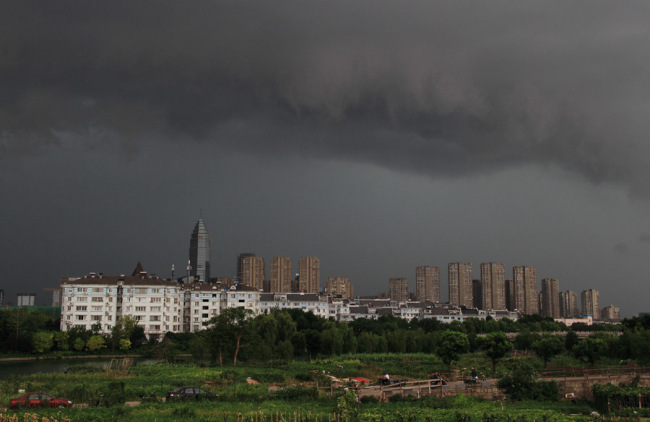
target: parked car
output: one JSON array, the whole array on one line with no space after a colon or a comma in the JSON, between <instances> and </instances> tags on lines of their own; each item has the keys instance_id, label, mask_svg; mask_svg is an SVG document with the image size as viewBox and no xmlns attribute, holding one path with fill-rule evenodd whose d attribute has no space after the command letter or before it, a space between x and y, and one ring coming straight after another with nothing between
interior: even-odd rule
<instances>
[{"instance_id":1,"label":"parked car","mask_svg":"<svg viewBox=\"0 0 650 422\"><path fill-rule=\"evenodd\" d=\"M206 391L201 388L197 387L185 386L186 387L181 387L169 392L168 392L166 396L167 400L195 398L193 399L209 399L218 397L216 394Z\"/></svg>"},{"instance_id":2,"label":"parked car","mask_svg":"<svg viewBox=\"0 0 650 422\"><path fill-rule=\"evenodd\" d=\"M40 392L35 393L29 393L15 399L11 399L10 405L11 409L24 408L49 407L54 408L71 407L73 403L70 400L62 398L56 398L46 393Z\"/></svg>"}]
</instances>

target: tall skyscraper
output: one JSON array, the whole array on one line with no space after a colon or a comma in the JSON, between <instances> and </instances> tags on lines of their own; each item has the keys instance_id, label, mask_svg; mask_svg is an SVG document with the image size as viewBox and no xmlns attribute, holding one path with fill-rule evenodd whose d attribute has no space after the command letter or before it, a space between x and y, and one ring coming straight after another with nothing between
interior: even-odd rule
<instances>
[{"instance_id":1,"label":"tall skyscraper","mask_svg":"<svg viewBox=\"0 0 650 422\"><path fill-rule=\"evenodd\" d=\"M348 278L342 277L330 277L327 281L326 290L327 288L327 294L336 297L340 297L349 299L353 299L353 287L352 283L350 283Z\"/></svg>"},{"instance_id":2,"label":"tall skyscraper","mask_svg":"<svg viewBox=\"0 0 650 422\"><path fill-rule=\"evenodd\" d=\"M473 308L472 267L470 263L457 263L448 263L449 304L459 306L464 306L468 308Z\"/></svg>"},{"instance_id":3,"label":"tall skyscraper","mask_svg":"<svg viewBox=\"0 0 650 422\"><path fill-rule=\"evenodd\" d=\"M391 302L405 302L409 300L408 282L408 278L389 278L389 293Z\"/></svg>"},{"instance_id":4,"label":"tall skyscraper","mask_svg":"<svg viewBox=\"0 0 650 422\"><path fill-rule=\"evenodd\" d=\"M505 282L505 266L501 263L481 263L480 267L481 271L481 290L482 296L481 305L481 309L488 310L502 310L506 309Z\"/></svg>"},{"instance_id":5,"label":"tall skyscraper","mask_svg":"<svg viewBox=\"0 0 650 422\"><path fill-rule=\"evenodd\" d=\"M272 258L271 271L271 292L277 293L275 292L289 293L293 290L291 288L292 280L292 270L290 258L285 256L277 256Z\"/></svg>"},{"instance_id":6,"label":"tall skyscraper","mask_svg":"<svg viewBox=\"0 0 650 422\"><path fill-rule=\"evenodd\" d=\"M190 272L190 276L194 277L194 282L210 282L210 238L206 227L201 217L197 222L191 236L189 254L189 261L191 267Z\"/></svg>"},{"instance_id":7,"label":"tall skyscraper","mask_svg":"<svg viewBox=\"0 0 650 422\"><path fill-rule=\"evenodd\" d=\"M537 288L536 268L532 266L515 266L513 269L513 276L515 303L515 308L524 314L539 314L539 296Z\"/></svg>"},{"instance_id":8,"label":"tall skyscraper","mask_svg":"<svg viewBox=\"0 0 650 422\"><path fill-rule=\"evenodd\" d=\"M416 269L416 301L439 303L440 301L440 271L438 266L418 266Z\"/></svg>"},{"instance_id":9,"label":"tall skyscraper","mask_svg":"<svg viewBox=\"0 0 650 422\"><path fill-rule=\"evenodd\" d=\"M243 284L251 287L257 290L264 290L265 268L263 257L258 257L252 254L248 254L244 256L241 256L240 264L241 276L238 277L239 281Z\"/></svg>"},{"instance_id":10,"label":"tall skyscraper","mask_svg":"<svg viewBox=\"0 0 650 422\"><path fill-rule=\"evenodd\" d=\"M320 260L316 257L302 257L299 262L299 291L307 293L318 293L320 289Z\"/></svg>"},{"instance_id":11,"label":"tall skyscraper","mask_svg":"<svg viewBox=\"0 0 650 422\"><path fill-rule=\"evenodd\" d=\"M541 314L545 317L560 318L560 302L559 283L557 279L547 278L542 279L542 305Z\"/></svg>"},{"instance_id":12,"label":"tall skyscraper","mask_svg":"<svg viewBox=\"0 0 650 422\"><path fill-rule=\"evenodd\" d=\"M575 318L579 317L578 305L577 298L577 294L573 291L568 290L560 293L560 313L562 318Z\"/></svg>"},{"instance_id":13,"label":"tall skyscraper","mask_svg":"<svg viewBox=\"0 0 650 422\"><path fill-rule=\"evenodd\" d=\"M599 291L592 289L584 290L581 294L582 312L583 316L591 315L595 321L600 319L599 296Z\"/></svg>"}]
</instances>

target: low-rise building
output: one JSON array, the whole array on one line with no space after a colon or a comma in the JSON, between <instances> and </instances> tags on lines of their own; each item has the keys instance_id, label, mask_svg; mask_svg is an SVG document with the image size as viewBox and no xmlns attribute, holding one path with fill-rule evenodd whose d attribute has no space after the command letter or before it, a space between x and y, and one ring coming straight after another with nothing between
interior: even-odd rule
<instances>
[{"instance_id":1,"label":"low-rise building","mask_svg":"<svg viewBox=\"0 0 650 422\"><path fill-rule=\"evenodd\" d=\"M81 278L62 280L61 330L64 331L77 327L89 330L96 327L100 333L109 333L120 318L126 315L132 316L144 330L144 334L149 338L158 338L169 331L181 333L183 317L183 294L178 283L162 279L154 275L148 275L145 271L129 276L108 276L92 273Z\"/></svg>"}]
</instances>

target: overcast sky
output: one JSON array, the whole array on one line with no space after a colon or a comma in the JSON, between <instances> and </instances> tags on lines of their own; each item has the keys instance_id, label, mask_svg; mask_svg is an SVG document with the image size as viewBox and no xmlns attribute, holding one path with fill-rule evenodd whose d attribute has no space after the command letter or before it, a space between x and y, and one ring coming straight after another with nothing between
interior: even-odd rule
<instances>
[{"instance_id":1,"label":"overcast sky","mask_svg":"<svg viewBox=\"0 0 650 422\"><path fill-rule=\"evenodd\" d=\"M0 8L0 263L6 300L15 302L16 292L36 292L40 304L51 299L45 287L57 287L60 278L93 272L130 273L139 260L147 271L169 278L172 263L181 274L188 257L190 234L201 215L212 238L212 276L234 276L238 252L254 252L269 262L274 255L290 256L296 273L300 256L320 257L322 286L332 276L349 277L358 296L387 291L389 277L407 277L414 291L416 265L439 265L445 301L448 262L471 262L478 279L480 262L503 262L510 277L513 265L537 266L538 279L558 278L561 290L599 289L601 307L614 303L628 317L647 310L650 245L650 27L648 2L392 1L152 1L36 1L3 2Z\"/></svg>"}]
</instances>

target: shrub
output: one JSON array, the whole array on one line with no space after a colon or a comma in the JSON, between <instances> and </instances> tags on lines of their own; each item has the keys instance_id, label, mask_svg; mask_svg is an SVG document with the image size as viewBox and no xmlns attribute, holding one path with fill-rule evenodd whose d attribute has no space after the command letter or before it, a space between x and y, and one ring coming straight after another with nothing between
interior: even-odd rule
<instances>
[{"instance_id":1,"label":"shrub","mask_svg":"<svg viewBox=\"0 0 650 422\"><path fill-rule=\"evenodd\" d=\"M394 394L396 395L392 395L389 399L389 402L393 402L397 403L402 402L414 402L419 400L418 398L412 395L408 395Z\"/></svg>"},{"instance_id":2,"label":"shrub","mask_svg":"<svg viewBox=\"0 0 650 422\"><path fill-rule=\"evenodd\" d=\"M285 387L278 390L274 395L278 399L289 401L312 400L316 400L318 397L318 390L315 388L309 388L297 386L298 387Z\"/></svg>"},{"instance_id":3,"label":"shrub","mask_svg":"<svg viewBox=\"0 0 650 422\"><path fill-rule=\"evenodd\" d=\"M187 405L183 405L181 406L177 406L172 409L172 415L176 417L184 417L182 418L189 417L195 417L196 413L196 410L191 406Z\"/></svg>"}]
</instances>

